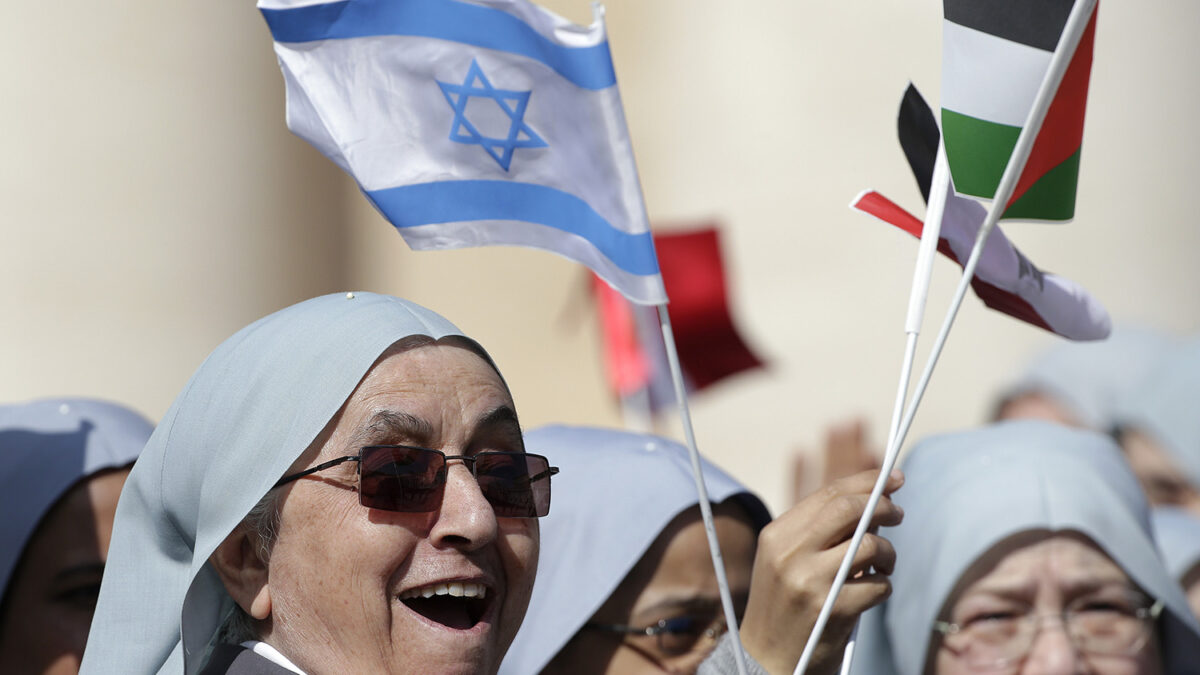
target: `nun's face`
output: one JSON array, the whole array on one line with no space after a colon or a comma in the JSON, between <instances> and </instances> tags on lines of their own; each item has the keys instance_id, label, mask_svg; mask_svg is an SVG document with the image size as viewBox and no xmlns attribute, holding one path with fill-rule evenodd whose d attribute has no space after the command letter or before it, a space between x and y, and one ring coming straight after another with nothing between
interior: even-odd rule
<instances>
[{"instance_id":1,"label":"nun's face","mask_svg":"<svg viewBox=\"0 0 1200 675\"><path fill-rule=\"evenodd\" d=\"M1122 433L1121 444L1128 460L1151 504L1157 506L1173 506L1189 510L1194 515L1200 516L1200 489L1190 483L1183 472L1164 449L1148 435L1133 430Z\"/></svg>"},{"instance_id":2,"label":"nun's face","mask_svg":"<svg viewBox=\"0 0 1200 675\"><path fill-rule=\"evenodd\" d=\"M45 675L64 675L77 673L95 608L111 535L117 502L130 469L120 469L96 475L70 489L46 516L27 545L9 586L0 623L0 673L41 673Z\"/></svg>"},{"instance_id":3,"label":"nun's face","mask_svg":"<svg viewBox=\"0 0 1200 675\"><path fill-rule=\"evenodd\" d=\"M496 671L524 616L534 580L538 549L537 519L497 518L468 468L459 460L450 460L441 508L430 513L400 513L366 508L358 503L355 461L293 482L282 504L279 533L269 561L270 621L263 638L308 673L487 673ZM473 351L440 343L387 355L372 368L348 401L316 457L308 453L292 470L357 453L361 446L385 444L412 445L440 450L448 455L471 455L484 450L523 451L523 442L510 396L495 370ZM461 590L484 593L483 598L453 597Z\"/></svg>"},{"instance_id":4,"label":"nun's face","mask_svg":"<svg viewBox=\"0 0 1200 675\"><path fill-rule=\"evenodd\" d=\"M1153 621L1136 619L1136 610L1150 603L1119 566L1083 535L1060 533L1009 541L983 556L964 576L960 592L948 602L943 620L958 626L960 630L935 643L931 671L937 675L992 673L1031 675L1157 675L1163 670ZM998 662L1001 655L1007 656L1003 664Z\"/></svg>"},{"instance_id":5,"label":"nun's face","mask_svg":"<svg viewBox=\"0 0 1200 675\"><path fill-rule=\"evenodd\" d=\"M629 626L643 628L669 622L693 628L685 631L664 631L659 636L633 635L585 628L575 635L544 670L542 675L662 674L695 673L703 659L711 652L725 625L716 581L698 505L679 515L668 525L601 608L590 618L591 623ZM713 506L714 521L732 594L740 616L747 603L758 534L744 509L732 501Z\"/></svg>"}]
</instances>

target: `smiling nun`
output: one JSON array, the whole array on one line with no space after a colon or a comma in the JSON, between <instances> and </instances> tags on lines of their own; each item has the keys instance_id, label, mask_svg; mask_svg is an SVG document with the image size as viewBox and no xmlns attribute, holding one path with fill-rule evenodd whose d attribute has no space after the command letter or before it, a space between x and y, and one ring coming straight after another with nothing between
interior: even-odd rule
<instances>
[{"instance_id":1,"label":"smiling nun","mask_svg":"<svg viewBox=\"0 0 1200 675\"><path fill-rule=\"evenodd\" d=\"M895 500L907 511L903 524L880 532L894 542L897 555L893 596L864 616L852 674L857 675L946 675L958 673L1140 675L1185 675L1197 673L1200 662L1200 627L1191 615L1181 588L1166 570L1155 549L1147 502L1119 449L1109 437L1039 421L1020 421L935 437L918 444L905 462L906 486Z\"/></svg>"},{"instance_id":2,"label":"smiling nun","mask_svg":"<svg viewBox=\"0 0 1200 675\"><path fill-rule=\"evenodd\" d=\"M543 458L527 455L508 387L483 349L438 315L400 299L365 292L317 297L258 320L220 345L198 369L170 409L133 470L118 509L110 559L83 665L84 673L495 673L525 613L538 562L538 517L547 513L551 469Z\"/></svg>"}]
</instances>

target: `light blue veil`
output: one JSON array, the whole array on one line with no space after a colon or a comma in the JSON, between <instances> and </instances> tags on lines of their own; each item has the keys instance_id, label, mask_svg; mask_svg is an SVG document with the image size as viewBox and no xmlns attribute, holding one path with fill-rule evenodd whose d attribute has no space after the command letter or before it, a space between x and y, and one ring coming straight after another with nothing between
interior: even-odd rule
<instances>
[{"instance_id":1,"label":"light blue veil","mask_svg":"<svg viewBox=\"0 0 1200 675\"><path fill-rule=\"evenodd\" d=\"M1071 531L1084 534L1111 557L1143 591L1166 604L1160 626L1165 634L1165 675L1194 674L1200 650L1200 626L1192 616L1181 588L1168 572L1155 549L1147 503L1119 448L1106 436L1039 421L1014 421L971 431L933 437L918 444L904 462L906 485L892 497L906 512L902 525L880 530L895 546L897 558L891 598L863 615L852 675L923 675L932 626L957 581L976 559L1011 535L1030 530Z\"/></svg>"},{"instance_id":2,"label":"light blue veil","mask_svg":"<svg viewBox=\"0 0 1200 675\"><path fill-rule=\"evenodd\" d=\"M43 517L63 495L80 481L100 471L127 466L134 462L150 435L154 426L138 413L116 404L98 400L75 398L55 398L0 406L0 514L0 592L5 592L22 553Z\"/></svg>"},{"instance_id":3,"label":"light blue veil","mask_svg":"<svg viewBox=\"0 0 1200 675\"><path fill-rule=\"evenodd\" d=\"M1200 564L1200 518L1191 512L1172 507L1155 507L1151 517L1159 549L1169 572L1177 580L1182 582L1185 576Z\"/></svg>"},{"instance_id":4,"label":"light blue veil","mask_svg":"<svg viewBox=\"0 0 1200 675\"><path fill-rule=\"evenodd\" d=\"M1157 441L1184 473L1191 484L1200 488L1200 415L1197 410L1197 404L1200 400L1200 340L1194 339L1184 345L1168 352L1146 376L1121 399L1118 406L1116 423L1120 427L1142 431Z\"/></svg>"},{"instance_id":5,"label":"light blue veil","mask_svg":"<svg viewBox=\"0 0 1200 675\"><path fill-rule=\"evenodd\" d=\"M614 591L662 531L677 515L698 503L687 447L657 436L610 429L553 425L525 433L526 450L544 455L562 471L555 478L550 514L540 520L541 546L537 576L526 617L501 666L499 675L529 675L541 671ZM702 469L710 499L714 504L733 498L741 503L759 530L771 519L764 503L724 472L705 460Z\"/></svg>"}]
</instances>

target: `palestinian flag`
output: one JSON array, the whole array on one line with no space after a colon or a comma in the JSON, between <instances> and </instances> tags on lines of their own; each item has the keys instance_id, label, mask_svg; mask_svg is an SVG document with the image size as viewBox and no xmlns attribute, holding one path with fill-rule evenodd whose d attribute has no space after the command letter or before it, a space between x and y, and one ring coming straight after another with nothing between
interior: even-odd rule
<instances>
[{"instance_id":1,"label":"palestinian flag","mask_svg":"<svg viewBox=\"0 0 1200 675\"><path fill-rule=\"evenodd\" d=\"M1074 3L1069 0L944 0L942 123L947 156L957 192L987 199L992 198L1046 73ZM1073 218L1086 101L1092 58L1096 14L1094 9L1043 123L1027 163L1002 217L1032 220L1065 221Z\"/></svg>"}]
</instances>

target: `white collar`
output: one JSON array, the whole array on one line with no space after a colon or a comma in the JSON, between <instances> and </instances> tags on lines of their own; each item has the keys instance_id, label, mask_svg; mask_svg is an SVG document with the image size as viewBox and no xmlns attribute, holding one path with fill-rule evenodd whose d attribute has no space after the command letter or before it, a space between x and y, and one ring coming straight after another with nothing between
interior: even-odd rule
<instances>
[{"instance_id":1,"label":"white collar","mask_svg":"<svg viewBox=\"0 0 1200 675\"><path fill-rule=\"evenodd\" d=\"M305 675L305 673L272 646L264 642L255 640L242 642L240 646L248 648L256 654L280 666L300 675Z\"/></svg>"}]
</instances>

